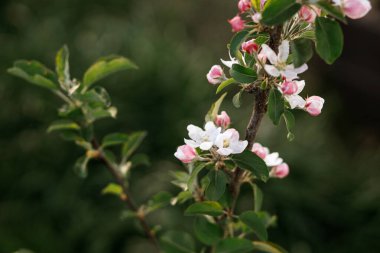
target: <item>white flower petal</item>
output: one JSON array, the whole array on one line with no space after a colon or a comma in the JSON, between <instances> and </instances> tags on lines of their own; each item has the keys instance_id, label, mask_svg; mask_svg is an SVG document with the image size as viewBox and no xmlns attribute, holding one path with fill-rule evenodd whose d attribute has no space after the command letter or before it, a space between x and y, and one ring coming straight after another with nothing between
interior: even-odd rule
<instances>
[{"instance_id":1,"label":"white flower petal","mask_svg":"<svg viewBox=\"0 0 380 253\"><path fill-rule=\"evenodd\" d=\"M270 62L271 64L276 65L278 62L278 58L276 54L268 45L264 44L262 46L262 53L264 53Z\"/></svg>"},{"instance_id":2,"label":"white flower petal","mask_svg":"<svg viewBox=\"0 0 380 253\"><path fill-rule=\"evenodd\" d=\"M280 71L282 76L283 76L288 80L293 80L297 78L298 78L298 76L296 72L292 69L285 69L287 70Z\"/></svg>"},{"instance_id":3,"label":"white flower petal","mask_svg":"<svg viewBox=\"0 0 380 253\"><path fill-rule=\"evenodd\" d=\"M295 81L295 82L297 86L297 92L294 94L299 95L297 94L301 93L305 86L305 81L303 80L299 81Z\"/></svg>"},{"instance_id":4,"label":"white flower petal","mask_svg":"<svg viewBox=\"0 0 380 253\"><path fill-rule=\"evenodd\" d=\"M265 65L264 67L266 72L270 75L276 77L280 76L280 72L275 66L271 65Z\"/></svg>"},{"instance_id":5,"label":"white flower petal","mask_svg":"<svg viewBox=\"0 0 380 253\"><path fill-rule=\"evenodd\" d=\"M237 64L239 62L234 58L232 58L231 61L226 61L222 59L221 60L222 63L229 68L231 68L233 64Z\"/></svg>"},{"instance_id":6,"label":"white flower petal","mask_svg":"<svg viewBox=\"0 0 380 253\"><path fill-rule=\"evenodd\" d=\"M291 108L292 109L296 108L300 108L301 109L305 107L306 101L300 96L295 94L293 95L287 96L284 98L288 101Z\"/></svg>"},{"instance_id":7,"label":"white flower petal","mask_svg":"<svg viewBox=\"0 0 380 253\"><path fill-rule=\"evenodd\" d=\"M231 154L232 154L233 150L229 148L221 148L216 151L221 155L226 156L227 156Z\"/></svg>"},{"instance_id":8,"label":"white flower petal","mask_svg":"<svg viewBox=\"0 0 380 253\"><path fill-rule=\"evenodd\" d=\"M288 40L284 40L279 47L278 61L279 60L281 62L286 62L289 56L289 42Z\"/></svg>"},{"instance_id":9,"label":"white flower petal","mask_svg":"<svg viewBox=\"0 0 380 253\"><path fill-rule=\"evenodd\" d=\"M267 166L270 167L276 166L280 165L283 161L283 159L279 158L279 153L275 152L273 153L272 153L266 156L264 160L265 161Z\"/></svg>"},{"instance_id":10,"label":"white flower petal","mask_svg":"<svg viewBox=\"0 0 380 253\"><path fill-rule=\"evenodd\" d=\"M199 143L198 145L195 141L192 140L184 139L185 144L186 144L194 148L195 148L199 147Z\"/></svg>"},{"instance_id":11,"label":"white flower petal","mask_svg":"<svg viewBox=\"0 0 380 253\"><path fill-rule=\"evenodd\" d=\"M239 141L237 142L232 144L231 147L233 150L232 154L238 154L243 152L248 145L248 141L244 140L246 141Z\"/></svg>"},{"instance_id":12,"label":"white flower petal","mask_svg":"<svg viewBox=\"0 0 380 253\"><path fill-rule=\"evenodd\" d=\"M203 150L207 150L211 149L212 145L213 147L213 142L202 142L199 147L201 147L199 148Z\"/></svg>"},{"instance_id":13,"label":"white flower petal","mask_svg":"<svg viewBox=\"0 0 380 253\"><path fill-rule=\"evenodd\" d=\"M308 68L307 64L303 64L303 65L297 68L296 67L295 69L293 65L294 70L292 70L298 74L300 74L308 70Z\"/></svg>"}]
</instances>

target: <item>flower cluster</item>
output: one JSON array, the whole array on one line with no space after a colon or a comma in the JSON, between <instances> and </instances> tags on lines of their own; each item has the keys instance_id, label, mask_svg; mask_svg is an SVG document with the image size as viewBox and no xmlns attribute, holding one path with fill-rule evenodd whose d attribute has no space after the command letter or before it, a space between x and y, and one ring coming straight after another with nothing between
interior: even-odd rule
<instances>
[{"instance_id":1,"label":"flower cluster","mask_svg":"<svg viewBox=\"0 0 380 253\"><path fill-rule=\"evenodd\" d=\"M214 122L210 121L206 123L204 129L194 125L190 125L187 127L188 133L190 139L185 139L185 144L177 148L177 152L173 155L184 163L190 163L198 159L202 159L199 153L206 152L211 152L212 155L224 156L228 156L232 154L238 154L244 151L248 144L246 140L243 141L239 140L239 134L237 130L233 128L227 128L230 124L230 118L224 110L220 115L217 115Z\"/></svg>"},{"instance_id":2,"label":"flower cluster","mask_svg":"<svg viewBox=\"0 0 380 253\"><path fill-rule=\"evenodd\" d=\"M288 164L283 162L283 159L279 157L279 153L275 152L271 153L270 152L268 148L263 146L259 143L254 143L252 150L256 155L263 159L270 170L270 175L271 177L282 178L286 177L289 173L289 168Z\"/></svg>"}]
</instances>

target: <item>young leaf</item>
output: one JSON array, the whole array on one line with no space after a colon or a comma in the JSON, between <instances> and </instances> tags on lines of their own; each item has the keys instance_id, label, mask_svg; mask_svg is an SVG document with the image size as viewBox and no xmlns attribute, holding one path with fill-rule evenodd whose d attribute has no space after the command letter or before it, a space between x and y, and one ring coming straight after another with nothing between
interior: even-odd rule
<instances>
[{"instance_id":1,"label":"young leaf","mask_svg":"<svg viewBox=\"0 0 380 253\"><path fill-rule=\"evenodd\" d=\"M296 3L296 0L268 0L265 5L264 10L262 14L262 22L267 25L278 25L283 23L288 20L295 14L299 11L302 5L298 3Z\"/></svg>"},{"instance_id":2,"label":"young leaf","mask_svg":"<svg viewBox=\"0 0 380 253\"><path fill-rule=\"evenodd\" d=\"M201 202L195 203L188 207L185 212L185 215L189 215L188 216L201 214L213 216L219 216L223 214L223 208L218 202L212 201L203 201L205 202Z\"/></svg>"},{"instance_id":3,"label":"young leaf","mask_svg":"<svg viewBox=\"0 0 380 253\"><path fill-rule=\"evenodd\" d=\"M194 242L191 236L188 234L184 232L178 231L167 231L160 239L160 241L165 251L165 253L195 253L195 249Z\"/></svg>"},{"instance_id":4,"label":"young leaf","mask_svg":"<svg viewBox=\"0 0 380 253\"><path fill-rule=\"evenodd\" d=\"M219 242L222 238L223 236L223 232L221 228L217 225L208 221L203 217L197 217L195 220L194 224L194 228L195 236L203 243L210 246L214 245Z\"/></svg>"},{"instance_id":5,"label":"young leaf","mask_svg":"<svg viewBox=\"0 0 380 253\"><path fill-rule=\"evenodd\" d=\"M66 83L70 81L69 64L69 51L67 46L65 44L58 52L56 56L56 70L58 77L59 82L62 83Z\"/></svg>"},{"instance_id":6,"label":"young leaf","mask_svg":"<svg viewBox=\"0 0 380 253\"><path fill-rule=\"evenodd\" d=\"M275 89L271 89L269 96L268 107L268 113L269 117L273 122L276 125L278 125L282 114L283 114L284 110L284 100L282 96L281 92L274 88Z\"/></svg>"},{"instance_id":7,"label":"young leaf","mask_svg":"<svg viewBox=\"0 0 380 253\"><path fill-rule=\"evenodd\" d=\"M205 121L207 122L210 121L214 121L219 111L221 105L223 101L227 94L228 93L224 93L224 94L220 96L218 100L214 103L213 103L205 117Z\"/></svg>"},{"instance_id":8,"label":"young leaf","mask_svg":"<svg viewBox=\"0 0 380 253\"><path fill-rule=\"evenodd\" d=\"M257 74L253 69L247 68L238 64L233 64L231 69L230 70L230 74L237 82L244 83L250 83L254 82L257 78Z\"/></svg>"},{"instance_id":9,"label":"young leaf","mask_svg":"<svg viewBox=\"0 0 380 253\"><path fill-rule=\"evenodd\" d=\"M85 178L87 175L87 166L90 159L88 156L80 156L82 157L78 158L74 166L74 170L78 175L80 177Z\"/></svg>"},{"instance_id":10,"label":"young leaf","mask_svg":"<svg viewBox=\"0 0 380 253\"><path fill-rule=\"evenodd\" d=\"M145 154L136 154L131 157L130 161L132 164L132 168L138 166L144 165L145 166L150 166L150 162L149 157Z\"/></svg>"},{"instance_id":11,"label":"young leaf","mask_svg":"<svg viewBox=\"0 0 380 253\"><path fill-rule=\"evenodd\" d=\"M251 185L253 190L254 200L254 210L255 212L259 212L261 210L263 199L263 194L259 187L255 184L252 183Z\"/></svg>"},{"instance_id":12,"label":"young leaf","mask_svg":"<svg viewBox=\"0 0 380 253\"><path fill-rule=\"evenodd\" d=\"M252 151L246 150L240 154L234 155L232 158L236 165L241 168L249 171L253 173L255 176L263 181L266 181L269 177L269 171L264 161L254 153Z\"/></svg>"},{"instance_id":13,"label":"young leaf","mask_svg":"<svg viewBox=\"0 0 380 253\"><path fill-rule=\"evenodd\" d=\"M316 5L323 10L328 14L336 18L344 23L346 23L347 22L340 8L332 5L329 1L325 0L321 0L321 1L316 2Z\"/></svg>"},{"instance_id":14,"label":"young leaf","mask_svg":"<svg viewBox=\"0 0 380 253\"><path fill-rule=\"evenodd\" d=\"M55 131L66 130L76 130L74 131L80 130L80 126L76 123L74 121L68 120L59 120L52 123L47 130L48 133Z\"/></svg>"},{"instance_id":15,"label":"young leaf","mask_svg":"<svg viewBox=\"0 0 380 253\"><path fill-rule=\"evenodd\" d=\"M292 41L291 42L291 46L293 59L293 63L295 67L299 67L310 60L312 58L313 54L313 48L312 41L305 39L297 39Z\"/></svg>"},{"instance_id":16,"label":"young leaf","mask_svg":"<svg viewBox=\"0 0 380 253\"><path fill-rule=\"evenodd\" d=\"M235 82L237 81L232 78L226 80L220 84L219 85L216 91L216 94L220 93L223 89L230 85L234 83L237 83Z\"/></svg>"},{"instance_id":17,"label":"young leaf","mask_svg":"<svg viewBox=\"0 0 380 253\"><path fill-rule=\"evenodd\" d=\"M216 249L216 253L246 253L251 252L254 248L252 242L246 239L242 238L230 238L220 241L218 245L217 243Z\"/></svg>"},{"instance_id":18,"label":"young leaf","mask_svg":"<svg viewBox=\"0 0 380 253\"><path fill-rule=\"evenodd\" d=\"M45 67L44 65L36 61L19 60L14 63L13 67L8 69L8 73L21 78L33 84L52 90L58 89L57 78L54 72Z\"/></svg>"},{"instance_id":19,"label":"young leaf","mask_svg":"<svg viewBox=\"0 0 380 253\"><path fill-rule=\"evenodd\" d=\"M208 176L210 180L210 182L208 186L205 191L206 198L210 200L216 201L220 199L224 193L226 189L226 185L228 180L227 177L223 171L219 170L211 170L208 174Z\"/></svg>"},{"instance_id":20,"label":"young leaf","mask_svg":"<svg viewBox=\"0 0 380 253\"><path fill-rule=\"evenodd\" d=\"M169 193L164 191L156 194L148 201L147 208L147 213L150 213L156 210L164 207L170 204L170 202L173 196Z\"/></svg>"},{"instance_id":21,"label":"young leaf","mask_svg":"<svg viewBox=\"0 0 380 253\"><path fill-rule=\"evenodd\" d=\"M239 50L242 43L246 40L249 35L249 31L245 30L244 30L235 34L232 39L230 43L230 49L229 47L230 54L232 57L236 57L236 54L238 50Z\"/></svg>"},{"instance_id":22,"label":"young leaf","mask_svg":"<svg viewBox=\"0 0 380 253\"><path fill-rule=\"evenodd\" d=\"M292 132L292 131L295 125L295 118L293 114L290 111L286 110L285 110L283 114L283 115L286 125L288 132L288 138L290 142L293 138L294 140L294 136Z\"/></svg>"},{"instance_id":23,"label":"young leaf","mask_svg":"<svg viewBox=\"0 0 380 253\"><path fill-rule=\"evenodd\" d=\"M234 96L232 100L233 104L236 108L240 108L241 104L241 96L243 92L242 90L240 91L234 95Z\"/></svg>"},{"instance_id":24,"label":"young leaf","mask_svg":"<svg viewBox=\"0 0 380 253\"><path fill-rule=\"evenodd\" d=\"M288 252L279 246L273 243L268 242L254 241L253 244L255 248L256 249L263 252L270 253L286 253Z\"/></svg>"},{"instance_id":25,"label":"young leaf","mask_svg":"<svg viewBox=\"0 0 380 253\"><path fill-rule=\"evenodd\" d=\"M142 132L135 132L129 135L128 139L123 146L122 151L123 160L127 160L138 147L139 147L143 140L146 136L147 135L146 132L140 131Z\"/></svg>"},{"instance_id":26,"label":"young leaf","mask_svg":"<svg viewBox=\"0 0 380 253\"><path fill-rule=\"evenodd\" d=\"M195 182L196 182L197 177L200 171L204 169L208 164L206 163L201 163L197 165L191 172L189 180L187 183L188 187L191 191L193 191Z\"/></svg>"},{"instance_id":27,"label":"young leaf","mask_svg":"<svg viewBox=\"0 0 380 253\"><path fill-rule=\"evenodd\" d=\"M89 87L94 83L104 78L113 73L125 70L132 69L136 69L138 68L133 62L128 59L124 57L118 56L108 56L110 57L103 58L99 60L88 69L84 75L83 79L83 83L84 87Z\"/></svg>"},{"instance_id":28,"label":"young leaf","mask_svg":"<svg viewBox=\"0 0 380 253\"><path fill-rule=\"evenodd\" d=\"M321 17L317 17L315 24L316 24L315 33L316 31L316 48L317 52L320 56L326 63L331 64L340 56L343 50L343 33L339 24L335 21L327 18Z\"/></svg>"},{"instance_id":29,"label":"young leaf","mask_svg":"<svg viewBox=\"0 0 380 253\"><path fill-rule=\"evenodd\" d=\"M102 141L102 146L103 148L111 146L120 145L128 141L129 140L129 136L127 134L119 133L113 133L105 136Z\"/></svg>"},{"instance_id":30,"label":"young leaf","mask_svg":"<svg viewBox=\"0 0 380 253\"><path fill-rule=\"evenodd\" d=\"M110 183L102 190L102 194L111 194L115 195L119 197L123 192L123 190L121 186L117 184L113 183Z\"/></svg>"},{"instance_id":31,"label":"young leaf","mask_svg":"<svg viewBox=\"0 0 380 253\"><path fill-rule=\"evenodd\" d=\"M266 241L268 238L268 236L264 220L259 217L254 211L246 211L240 215L240 220L253 230L255 234L259 237L260 240L262 240Z\"/></svg>"}]
</instances>

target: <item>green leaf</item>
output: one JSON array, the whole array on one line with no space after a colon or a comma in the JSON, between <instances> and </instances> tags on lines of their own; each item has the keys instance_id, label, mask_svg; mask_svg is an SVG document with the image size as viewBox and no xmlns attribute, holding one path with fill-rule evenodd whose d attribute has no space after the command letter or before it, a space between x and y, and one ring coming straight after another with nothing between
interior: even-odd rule
<instances>
[{"instance_id":1,"label":"green leaf","mask_svg":"<svg viewBox=\"0 0 380 253\"><path fill-rule=\"evenodd\" d=\"M111 146L120 145L128 141L129 140L129 136L127 134L119 133L113 133L105 136L102 141L102 146L103 148Z\"/></svg>"},{"instance_id":2,"label":"green leaf","mask_svg":"<svg viewBox=\"0 0 380 253\"><path fill-rule=\"evenodd\" d=\"M230 85L234 83L236 83L236 79L235 81L233 78L229 78L231 79L228 79L222 82L218 87L216 91L216 94L220 93L223 89Z\"/></svg>"},{"instance_id":3,"label":"green leaf","mask_svg":"<svg viewBox=\"0 0 380 253\"><path fill-rule=\"evenodd\" d=\"M218 100L214 103L213 103L205 117L205 121L207 122L210 121L214 121L219 111L221 105L223 101L227 94L228 93L224 93L224 94L220 96Z\"/></svg>"},{"instance_id":4,"label":"green leaf","mask_svg":"<svg viewBox=\"0 0 380 253\"><path fill-rule=\"evenodd\" d=\"M52 90L58 89L57 78L54 72L47 68L42 64L40 62L34 61L19 60L14 63L13 67L8 69L8 73L21 78L33 84Z\"/></svg>"},{"instance_id":5,"label":"green leaf","mask_svg":"<svg viewBox=\"0 0 380 253\"><path fill-rule=\"evenodd\" d=\"M241 104L241 96L243 92L243 90L240 91L234 95L233 99L232 100L233 104L236 108L240 108Z\"/></svg>"},{"instance_id":6,"label":"green leaf","mask_svg":"<svg viewBox=\"0 0 380 253\"><path fill-rule=\"evenodd\" d=\"M263 194L259 187L255 184L252 183L251 185L253 190L254 200L254 211L257 212L261 210L263 199Z\"/></svg>"},{"instance_id":7,"label":"green leaf","mask_svg":"<svg viewBox=\"0 0 380 253\"><path fill-rule=\"evenodd\" d=\"M286 125L288 133L288 137L289 141L292 141L294 139L294 135L293 135L292 131L295 125L295 118L293 114L290 111L286 110L285 110L283 114L283 115Z\"/></svg>"},{"instance_id":8,"label":"green leaf","mask_svg":"<svg viewBox=\"0 0 380 253\"><path fill-rule=\"evenodd\" d=\"M177 203L181 204L184 203L189 200L193 198L193 194L189 191L184 191L180 192L173 200L172 198L172 205L175 205Z\"/></svg>"},{"instance_id":9,"label":"green leaf","mask_svg":"<svg viewBox=\"0 0 380 253\"><path fill-rule=\"evenodd\" d=\"M242 238L229 238L221 241L216 247L216 253L246 253L251 252L254 248L252 242L246 239Z\"/></svg>"},{"instance_id":10,"label":"green leaf","mask_svg":"<svg viewBox=\"0 0 380 253\"><path fill-rule=\"evenodd\" d=\"M264 161L254 153L252 151L246 150L240 154L234 155L232 159L238 167L251 172L258 178L265 182L269 177L269 171Z\"/></svg>"},{"instance_id":11,"label":"green leaf","mask_svg":"<svg viewBox=\"0 0 380 253\"><path fill-rule=\"evenodd\" d=\"M121 220L125 220L133 218L136 218L137 217L137 213L131 210L126 210L122 211L120 218Z\"/></svg>"},{"instance_id":12,"label":"green leaf","mask_svg":"<svg viewBox=\"0 0 380 253\"><path fill-rule=\"evenodd\" d=\"M80 156L82 157L78 158L74 166L74 170L78 175L80 177L85 178L87 175L87 168L88 162L92 159L86 156Z\"/></svg>"},{"instance_id":13,"label":"green leaf","mask_svg":"<svg viewBox=\"0 0 380 253\"><path fill-rule=\"evenodd\" d=\"M123 191L122 187L118 184L113 183L109 183L102 191L102 194L110 194L115 195L119 197L120 197L123 192Z\"/></svg>"},{"instance_id":14,"label":"green leaf","mask_svg":"<svg viewBox=\"0 0 380 253\"><path fill-rule=\"evenodd\" d=\"M65 83L70 82L69 63L69 51L67 46L65 44L58 52L56 56L56 72L58 76L58 79L60 83Z\"/></svg>"},{"instance_id":15,"label":"green leaf","mask_svg":"<svg viewBox=\"0 0 380 253\"><path fill-rule=\"evenodd\" d=\"M144 165L146 166L150 166L150 162L149 157L145 154L136 154L131 157L130 161L132 164L132 168L138 166Z\"/></svg>"},{"instance_id":16,"label":"green leaf","mask_svg":"<svg viewBox=\"0 0 380 253\"><path fill-rule=\"evenodd\" d=\"M268 42L270 38L269 34L265 33L260 33L255 39L255 43L259 45L260 45L264 44Z\"/></svg>"},{"instance_id":17,"label":"green leaf","mask_svg":"<svg viewBox=\"0 0 380 253\"><path fill-rule=\"evenodd\" d=\"M267 25L278 25L283 23L288 20L299 11L302 5L298 3L296 3L296 0L270 0L266 2L263 13L262 14L262 22Z\"/></svg>"},{"instance_id":18,"label":"green leaf","mask_svg":"<svg viewBox=\"0 0 380 253\"><path fill-rule=\"evenodd\" d=\"M173 196L169 193L164 191L156 194L148 201L147 208L147 213L149 213L161 208L165 207L169 205L171 200Z\"/></svg>"},{"instance_id":19,"label":"green leaf","mask_svg":"<svg viewBox=\"0 0 380 253\"><path fill-rule=\"evenodd\" d=\"M285 109L284 104L284 100L282 96L281 92L274 88L275 89L271 89L269 96L268 107L268 113L269 117L273 122L276 125L278 125L281 117Z\"/></svg>"},{"instance_id":20,"label":"green leaf","mask_svg":"<svg viewBox=\"0 0 380 253\"><path fill-rule=\"evenodd\" d=\"M179 231L167 231L160 239L160 241L165 252L166 253L195 253L195 249L194 242L191 236L187 233Z\"/></svg>"},{"instance_id":21,"label":"green leaf","mask_svg":"<svg viewBox=\"0 0 380 253\"><path fill-rule=\"evenodd\" d=\"M255 234L259 237L260 240L262 240L266 241L268 238L267 229L266 231L265 221L258 216L254 211L246 211L240 215L240 220L253 230Z\"/></svg>"},{"instance_id":22,"label":"green leaf","mask_svg":"<svg viewBox=\"0 0 380 253\"><path fill-rule=\"evenodd\" d=\"M254 241L253 244L255 248L256 249L263 252L268 253L286 253L288 252L279 246L273 243L268 242Z\"/></svg>"},{"instance_id":23,"label":"green leaf","mask_svg":"<svg viewBox=\"0 0 380 253\"><path fill-rule=\"evenodd\" d=\"M299 67L306 63L312 58L313 54L313 48L312 41L305 39L297 39L292 41L291 42L291 47L293 59L293 63L295 67Z\"/></svg>"},{"instance_id":24,"label":"green leaf","mask_svg":"<svg viewBox=\"0 0 380 253\"><path fill-rule=\"evenodd\" d=\"M340 26L338 22L327 18L321 17L317 17L315 24L316 24L315 33L316 31L316 48L317 52L320 56L326 63L331 64L340 56L343 50L343 33Z\"/></svg>"},{"instance_id":25,"label":"green leaf","mask_svg":"<svg viewBox=\"0 0 380 253\"><path fill-rule=\"evenodd\" d=\"M251 83L257 80L257 74L253 69L247 68L238 64L233 64L231 69L230 70L230 74L237 82L244 83Z\"/></svg>"},{"instance_id":26,"label":"green leaf","mask_svg":"<svg viewBox=\"0 0 380 253\"><path fill-rule=\"evenodd\" d=\"M205 191L206 198L210 200L216 201L220 199L224 193L226 189L226 185L228 180L227 177L223 171L219 170L211 170L208 174L208 176L210 180L210 182L208 186Z\"/></svg>"},{"instance_id":27,"label":"green leaf","mask_svg":"<svg viewBox=\"0 0 380 253\"><path fill-rule=\"evenodd\" d=\"M128 59L124 57L118 56L109 56L99 60L88 69L84 75L83 80L83 86L88 87L94 83L104 78L113 73L125 70L132 69L136 69L138 68L133 62Z\"/></svg>"},{"instance_id":28,"label":"green leaf","mask_svg":"<svg viewBox=\"0 0 380 253\"><path fill-rule=\"evenodd\" d=\"M223 232L221 228L217 225L214 223L209 222L206 218L202 217L198 217L195 219L194 226L194 232L196 237L203 243L207 245L211 246L219 242L223 237Z\"/></svg>"},{"instance_id":29,"label":"green leaf","mask_svg":"<svg viewBox=\"0 0 380 253\"><path fill-rule=\"evenodd\" d=\"M122 151L123 160L127 160L132 154L140 145L147 134L146 132L141 131L139 132L135 132L129 135L128 140L125 142L123 146Z\"/></svg>"},{"instance_id":30,"label":"green leaf","mask_svg":"<svg viewBox=\"0 0 380 253\"><path fill-rule=\"evenodd\" d=\"M86 118L88 122L88 123L92 123L98 120L111 117L111 118L115 118L117 114L117 108L115 107L111 107L106 109L100 108L99 107L95 108L86 107Z\"/></svg>"},{"instance_id":31,"label":"green leaf","mask_svg":"<svg viewBox=\"0 0 380 253\"><path fill-rule=\"evenodd\" d=\"M244 30L235 34L232 39L230 43L230 49L229 47L230 54L232 57L236 57L236 54L238 50L239 50L242 43L246 40L249 35L249 31L245 30Z\"/></svg>"},{"instance_id":32,"label":"green leaf","mask_svg":"<svg viewBox=\"0 0 380 253\"><path fill-rule=\"evenodd\" d=\"M203 201L205 202L201 202L195 203L191 205L186 209L185 214L185 215L189 215L188 216L201 214L213 216L219 216L223 214L223 208L218 202L212 201Z\"/></svg>"},{"instance_id":33,"label":"green leaf","mask_svg":"<svg viewBox=\"0 0 380 253\"><path fill-rule=\"evenodd\" d=\"M303 39L308 39L314 41L315 41L316 37L315 36L315 31L313 30L308 30L300 34L298 38Z\"/></svg>"},{"instance_id":34,"label":"green leaf","mask_svg":"<svg viewBox=\"0 0 380 253\"><path fill-rule=\"evenodd\" d=\"M209 164L206 163L201 163L197 165L191 172L189 180L187 183L188 187L191 191L193 191L196 180L199 173L202 170Z\"/></svg>"},{"instance_id":35,"label":"green leaf","mask_svg":"<svg viewBox=\"0 0 380 253\"><path fill-rule=\"evenodd\" d=\"M344 23L346 23L347 22L340 8L332 5L329 1L323 0L322 1L318 1L316 4L319 8L323 10L328 14L336 18Z\"/></svg>"},{"instance_id":36,"label":"green leaf","mask_svg":"<svg viewBox=\"0 0 380 253\"><path fill-rule=\"evenodd\" d=\"M251 4L256 11L256 12L260 12L261 10L261 1L259 0L251 0Z\"/></svg>"},{"instance_id":37,"label":"green leaf","mask_svg":"<svg viewBox=\"0 0 380 253\"><path fill-rule=\"evenodd\" d=\"M68 120L60 120L52 123L47 130L48 133L55 131L66 130L76 130L74 131L80 130L80 126L76 123L74 121Z\"/></svg>"}]
</instances>

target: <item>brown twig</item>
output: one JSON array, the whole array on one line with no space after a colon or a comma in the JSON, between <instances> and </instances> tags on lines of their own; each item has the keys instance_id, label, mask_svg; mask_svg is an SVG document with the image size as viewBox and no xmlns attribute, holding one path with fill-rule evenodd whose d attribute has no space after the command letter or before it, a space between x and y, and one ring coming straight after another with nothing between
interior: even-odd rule
<instances>
[{"instance_id":1,"label":"brown twig","mask_svg":"<svg viewBox=\"0 0 380 253\"><path fill-rule=\"evenodd\" d=\"M119 184L122 188L123 193L120 199L125 203L127 208L128 208L137 214L137 218L139 221L146 235L152 244L155 248L157 252L161 252L159 244L156 236L148 224L143 213L139 212L139 210L137 206L132 199L129 190L123 177L120 173L109 161L104 154L100 149L98 142L94 139L92 143L93 148L99 152L97 159L102 162L113 177L117 184Z\"/></svg>"}]
</instances>

